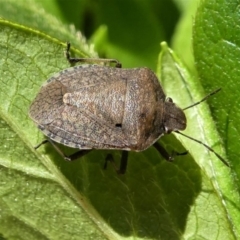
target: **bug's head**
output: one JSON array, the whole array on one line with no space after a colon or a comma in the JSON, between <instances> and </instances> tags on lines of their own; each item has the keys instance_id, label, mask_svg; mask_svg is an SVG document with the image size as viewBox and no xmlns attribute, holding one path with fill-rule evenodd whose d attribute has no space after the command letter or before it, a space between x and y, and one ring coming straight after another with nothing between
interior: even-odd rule
<instances>
[{"instance_id":1,"label":"bug's head","mask_svg":"<svg viewBox=\"0 0 240 240\"><path fill-rule=\"evenodd\" d=\"M163 118L163 124L165 132L166 133L171 133L172 131L176 131L181 130L179 131L185 130L187 122L186 117L182 109L180 108L176 105L175 104L171 98L167 98L165 104Z\"/></svg>"}]
</instances>

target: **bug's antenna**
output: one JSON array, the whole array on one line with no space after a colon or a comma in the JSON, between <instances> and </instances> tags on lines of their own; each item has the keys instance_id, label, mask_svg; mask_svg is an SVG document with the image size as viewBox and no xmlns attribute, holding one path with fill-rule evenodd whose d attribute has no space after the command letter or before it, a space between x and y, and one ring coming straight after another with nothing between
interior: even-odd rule
<instances>
[{"instance_id":1,"label":"bug's antenna","mask_svg":"<svg viewBox=\"0 0 240 240\"><path fill-rule=\"evenodd\" d=\"M202 145L207 148L207 149L215 154L219 159L220 160L227 166L230 167L226 160L217 153L210 147L204 143L196 139L182 133L178 131L174 131L177 133L186 137L187 138L188 138Z\"/></svg>"},{"instance_id":2,"label":"bug's antenna","mask_svg":"<svg viewBox=\"0 0 240 240\"><path fill-rule=\"evenodd\" d=\"M201 100L185 108L182 109L185 110L197 105L204 101L211 96L215 94L221 90L221 88L219 88L217 89L211 93L206 96Z\"/></svg>"},{"instance_id":3,"label":"bug's antenna","mask_svg":"<svg viewBox=\"0 0 240 240\"><path fill-rule=\"evenodd\" d=\"M207 148L207 149L215 154L218 158L220 160L227 166L230 167L226 160L217 153L210 147L204 143L196 139L182 133L178 131L174 131L179 134L180 134L185 137L190 139L202 145ZM183 109L184 110L188 109L199 104L207 99L211 96L217 93L222 89L220 88L217 89L206 96L201 100Z\"/></svg>"}]
</instances>

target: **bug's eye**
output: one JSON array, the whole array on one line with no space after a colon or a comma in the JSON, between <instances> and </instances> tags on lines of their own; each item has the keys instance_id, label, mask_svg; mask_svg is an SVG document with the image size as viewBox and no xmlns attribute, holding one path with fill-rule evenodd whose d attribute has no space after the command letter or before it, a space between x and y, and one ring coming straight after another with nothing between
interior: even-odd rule
<instances>
[{"instance_id":1,"label":"bug's eye","mask_svg":"<svg viewBox=\"0 0 240 240\"><path fill-rule=\"evenodd\" d=\"M172 98L168 98L170 97L166 98L165 102L173 102Z\"/></svg>"}]
</instances>

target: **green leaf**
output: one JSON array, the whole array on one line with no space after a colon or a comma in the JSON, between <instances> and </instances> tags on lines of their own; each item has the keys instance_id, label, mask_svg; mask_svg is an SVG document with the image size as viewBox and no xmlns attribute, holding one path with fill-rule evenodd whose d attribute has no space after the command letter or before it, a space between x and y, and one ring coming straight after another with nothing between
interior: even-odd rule
<instances>
[{"instance_id":1,"label":"green leaf","mask_svg":"<svg viewBox=\"0 0 240 240\"><path fill-rule=\"evenodd\" d=\"M91 211L96 212L92 207L88 207L89 212L84 211L78 206L83 205L88 206L87 200L77 192L54 164L54 163L34 150L32 145L40 134L36 128L28 118L28 111L29 105L41 84L51 73L59 71L59 66L63 68L67 66L67 62L63 57L63 45L57 44L55 40L40 33L3 20L0 21L1 29L0 40L2 61L1 59L1 92L0 96L1 106L1 146L0 150L1 168L1 178L0 187L1 191L0 210L0 231L6 239L10 239L14 236L18 238L27 239L70 239L71 237L86 236L95 238L102 236L104 231L94 226L92 218L89 216ZM98 214L95 221L99 221Z\"/></svg>"},{"instance_id":2,"label":"green leaf","mask_svg":"<svg viewBox=\"0 0 240 240\"><path fill-rule=\"evenodd\" d=\"M172 134L159 139L170 154L172 150L180 152L191 151L188 155L176 157L173 163L166 162L153 147L141 153L130 152L128 171L124 176L117 175L109 163L108 169L103 170L105 158L110 151L94 151L76 162L66 162L47 144L36 150L33 147L45 138L28 117L29 107L40 88L41 84L54 74L70 66L64 57L65 43L68 39L79 51L72 49L76 56L96 56L83 41L78 38L79 34L42 11L37 4L30 1L16 1L10 0L1 2L0 14L14 22L0 20L0 81L1 85L0 92L0 177L0 236L6 239L127 239L232 239L237 238L233 230L239 226L235 220L239 213L233 210L237 198L229 170L211 153L202 146L181 137L184 147ZM193 78L172 51L164 44L159 66L164 87L168 96L172 97L180 107L184 107L202 98L204 94L200 83ZM206 103L186 111L189 125L186 132L192 136L201 139L225 157L224 147L218 139L218 133L212 120L210 112ZM112 152L117 165L119 163L120 152ZM209 100L211 107L215 100L221 98L219 94ZM61 147L66 154L75 151L64 147ZM118 21L124 20L124 15Z\"/></svg>"},{"instance_id":3,"label":"green leaf","mask_svg":"<svg viewBox=\"0 0 240 240\"><path fill-rule=\"evenodd\" d=\"M10 0L6 1L4 0L0 0L1 5L0 12L0 17L19 24L35 29L51 36L56 40L65 42L69 41L80 49L82 56L87 57L92 56L96 56L95 52L93 52L91 47L86 44L86 40L80 32L76 31L75 26L68 26L59 21L56 17L46 14L39 4L37 2L30 0Z\"/></svg>"},{"instance_id":4,"label":"green leaf","mask_svg":"<svg viewBox=\"0 0 240 240\"><path fill-rule=\"evenodd\" d=\"M239 118L239 90L240 86L239 77L240 73L239 66L240 56L239 45L240 33L239 28L240 24L239 13L239 1L216 1L210 0L204 2L198 9L195 22L193 38L194 53L198 72L202 83L205 89L212 89L216 87L221 87L222 91L217 98L215 98L212 104L212 110L216 125L221 137L221 141L226 149L227 157L231 165L231 174L227 175L228 182L226 183L226 175L220 175L219 173L219 178L226 187L227 191L224 191L224 195L228 217L234 227L237 240L240 236L240 229L239 208L240 204L239 197L239 180L240 175L239 164Z\"/></svg>"},{"instance_id":5,"label":"green leaf","mask_svg":"<svg viewBox=\"0 0 240 240\"><path fill-rule=\"evenodd\" d=\"M107 151L94 151L79 161L70 163L63 160L50 146L46 145L35 151L32 147L42 140L43 136L28 117L28 109L43 82L56 72L67 67L68 63L63 56L65 45L61 44L50 37L35 31L1 19L0 49L2 58L0 72L2 86L1 91L1 141L0 150L1 172L0 193L1 197L0 206L0 231L5 238L16 236L26 239L37 239L41 238L60 239L76 238L80 236L84 239L92 238L99 239L120 239L120 236L141 238L143 237L156 239L169 237L174 238L180 236L184 229L189 210L189 206L183 209L181 205L190 206L194 201L196 195L195 190L199 191L200 187L198 179L199 173L197 165L191 161L184 165L180 161L175 164L168 163L160 158L159 154L152 148L142 153L131 153L129 166L127 174L119 177L110 166L106 171L102 170ZM196 170L189 182L188 170L189 166ZM113 156L118 161L120 155L117 151ZM174 198L176 191L179 195L178 202ZM15 227L9 231L13 223ZM177 148L181 148L178 143Z\"/></svg>"},{"instance_id":6,"label":"green leaf","mask_svg":"<svg viewBox=\"0 0 240 240\"><path fill-rule=\"evenodd\" d=\"M208 239L209 234L212 238L221 239L231 239L233 234L232 224L227 213L230 206L226 207L227 198L225 196L228 192L228 185L233 184L232 180L228 178L230 169L224 165L221 161L201 145L182 136L175 134L177 138L179 138L191 155L201 168L201 177L198 179L201 183L201 189L196 197L196 201L188 217L188 224L185 230L185 236L193 236L194 240L198 236ZM166 43L162 43L163 52L160 54L159 75L166 90L167 96L172 97L180 107L184 108L196 102L204 97L202 88L199 81L191 76L184 66L174 53L167 47ZM223 156L225 156L220 145L219 138L209 110L206 103L201 104L186 111L188 123L187 129L184 133L201 141L210 146L214 146L214 150ZM197 226L193 227L195 223Z\"/></svg>"}]
</instances>

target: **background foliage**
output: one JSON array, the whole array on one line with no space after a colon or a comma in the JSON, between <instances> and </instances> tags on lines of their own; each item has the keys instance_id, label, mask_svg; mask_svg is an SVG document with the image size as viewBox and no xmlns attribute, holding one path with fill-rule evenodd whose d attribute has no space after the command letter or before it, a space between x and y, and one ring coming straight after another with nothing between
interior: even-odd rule
<instances>
[{"instance_id":1,"label":"background foliage","mask_svg":"<svg viewBox=\"0 0 240 240\"><path fill-rule=\"evenodd\" d=\"M167 0L132 1L84 0L59 1L55 0L0 0L0 119L0 239L7 239L158 239L236 239L240 238L239 207L239 125L239 65L240 14L238 1L216 0L201 1ZM90 57L100 56L119 59L125 67L134 67L147 66L154 70L160 78L167 95L172 97L179 106L185 107L202 98L205 94L219 87L223 90L204 104L186 111L188 122L187 134L199 139L211 146L227 160L232 167L228 168L214 156L200 145L178 136L169 135L159 140L169 152L189 150L189 154L175 159L174 163L167 163L153 147L141 153L130 153L128 172L123 176L119 176L109 167L105 172L102 168L107 151L94 151L82 159L73 163L65 162L48 144L35 151L32 147L42 140L43 136L28 117L28 109L43 82L57 72L70 66L63 55L66 41L71 41L75 56ZM160 55L160 44L163 40L169 43L174 52L163 42ZM120 152L113 152L117 164L120 157ZM64 151L69 153L73 150L62 147Z\"/></svg>"}]
</instances>

